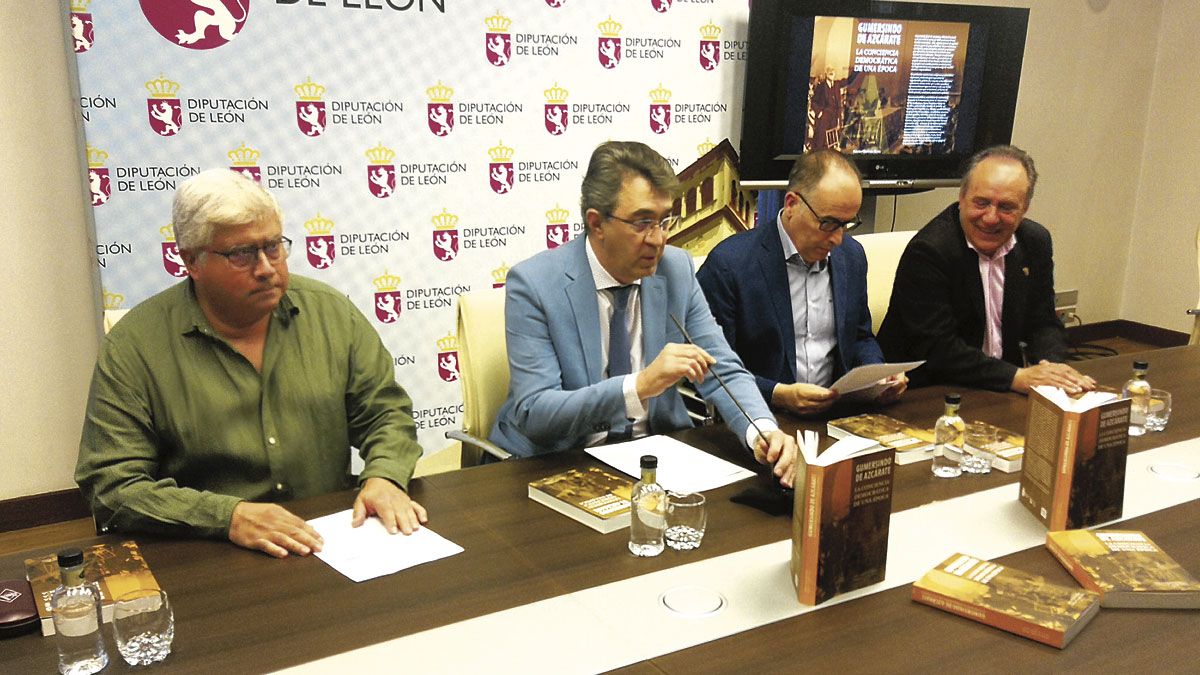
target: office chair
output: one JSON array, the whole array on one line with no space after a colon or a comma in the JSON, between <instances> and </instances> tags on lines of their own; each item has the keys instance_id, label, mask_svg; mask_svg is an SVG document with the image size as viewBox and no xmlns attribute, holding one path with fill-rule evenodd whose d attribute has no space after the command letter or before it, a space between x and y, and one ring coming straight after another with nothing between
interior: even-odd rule
<instances>
[{"instance_id":1,"label":"office chair","mask_svg":"<svg viewBox=\"0 0 1200 675\"><path fill-rule=\"evenodd\" d=\"M467 467L479 464L484 452L502 460L510 458L511 454L486 440L491 430L500 407L507 397L510 376L507 355L504 312L505 292L503 288L471 291L459 295L457 314L457 328L460 381L464 403L462 429L446 431L445 437L463 442L461 466Z\"/></svg>"},{"instance_id":2,"label":"office chair","mask_svg":"<svg viewBox=\"0 0 1200 675\"><path fill-rule=\"evenodd\" d=\"M867 278L868 304L872 319L872 332L877 333L887 311L898 265L900 258L908 243L916 233L915 231L867 233L854 237L864 248L868 266Z\"/></svg>"},{"instance_id":3,"label":"office chair","mask_svg":"<svg viewBox=\"0 0 1200 675\"><path fill-rule=\"evenodd\" d=\"M109 333L113 327L124 315L128 313L129 309L107 309L103 311L103 330L105 334Z\"/></svg>"}]
</instances>

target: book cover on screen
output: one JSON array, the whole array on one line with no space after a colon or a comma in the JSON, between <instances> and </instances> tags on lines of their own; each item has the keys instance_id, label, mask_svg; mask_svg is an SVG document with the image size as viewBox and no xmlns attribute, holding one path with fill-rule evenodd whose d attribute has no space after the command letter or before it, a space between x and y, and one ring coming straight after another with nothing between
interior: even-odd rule
<instances>
[{"instance_id":1,"label":"book cover on screen","mask_svg":"<svg viewBox=\"0 0 1200 675\"><path fill-rule=\"evenodd\" d=\"M863 414L831 420L827 424L827 435L839 439L852 435L874 441L881 447L893 448L896 452L895 457L896 464L903 465L931 459L934 439L932 430L920 429L889 416L878 414Z\"/></svg>"},{"instance_id":2,"label":"book cover on screen","mask_svg":"<svg viewBox=\"0 0 1200 675\"><path fill-rule=\"evenodd\" d=\"M1019 501L1051 530L1080 529L1116 519L1122 515L1128 439L1130 402L1109 391L1093 391L1076 398L1069 397L1058 388L1038 386L1030 392L1025 452L1020 482Z\"/></svg>"},{"instance_id":3,"label":"book cover on screen","mask_svg":"<svg viewBox=\"0 0 1200 675\"><path fill-rule=\"evenodd\" d=\"M816 457L816 433L812 434L811 450L804 450L810 443L802 443L796 466L790 571L798 600L807 605L819 604L837 595L882 581L885 575L895 462L895 451L858 438L844 439ZM841 450L838 445L857 442L857 449Z\"/></svg>"},{"instance_id":4,"label":"book cover on screen","mask_svg":"<svg viewBox=\"0 0 1200 675\"><path fill-rule=\"evenodd\" d=\"M84 574L85 581L97 583L101 596L103 622L112 621L114 600L133 591L144 589L162 590L150 570L135 541L130 540L114 544L97 544L83 549L85 569ZM56 633L50 611L50 602L53 592L61 583L56 554L43 557L25 560L26 576L32 587L36 598L43 635L48 636Z\"/></svg>"},{"instance_id":5,"label":"book cover on screen","mask_svg":"<svg viewBox=\"0 0 1200 675\"><path fill-rule=\"evenodd\" d=\"M582 470L573 469L528 483L529 498L561 513L601 533L608 533L630 526L630 499L633 483L631 479L622 475L615 475L597 467Z\"/></svg>"},{"instance_id":6,"label":"book cover on screen","mask_svg":"<svg viewBox=\"0 0 1200 675\"><path fill-rule=\"evenodd\" d=\"M1100 594L1102 606L1118 608L1200 608L1200 582L1159 547L1141 531L1115 530L1068 530L1048 532L1046 546L1081 585Z\"/></svg>"},{"instance_id":7,"label":"book cover on screen","mask_svg":"<svg viewBox=\"0 0 1200 675\"><path fill-rule=\"evenodd\" d=\"M1064 648L1095 615L1100 607L1099 596L1092 591L1060 585L1016 569L957 552L912 584L912 600L1058 648Z\"/></svg>"}]
</instances>

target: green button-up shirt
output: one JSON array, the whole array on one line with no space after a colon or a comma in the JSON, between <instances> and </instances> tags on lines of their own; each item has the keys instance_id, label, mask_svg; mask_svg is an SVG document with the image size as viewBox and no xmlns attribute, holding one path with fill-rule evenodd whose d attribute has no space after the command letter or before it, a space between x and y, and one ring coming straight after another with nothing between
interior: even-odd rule
<instances>
[{"instance_id":1,"label":"green button-up shirt","mask_svg":"<svg viewBox=\"0 0 1200 675\"><path fill-rule=\"evenodd\" d=\"M292 275L289 289L271 317L261 373L212 329L196 299L189 279L142 302L117 323L103 341L91 385L75 476L100 528L226 537L234 505L243 500L278 502L352 487L349 447L358 447L366 465L358 480L379 476L406 487L421 449L416 440L409 396L395 381L392 359L373 328L345 295L320 282Z\"/></svg>"}]
</instances>

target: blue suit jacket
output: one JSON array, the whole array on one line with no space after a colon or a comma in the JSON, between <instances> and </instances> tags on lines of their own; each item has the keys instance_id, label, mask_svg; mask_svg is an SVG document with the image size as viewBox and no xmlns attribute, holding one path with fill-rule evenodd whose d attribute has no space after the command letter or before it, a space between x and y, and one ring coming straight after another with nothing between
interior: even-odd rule
<instances>
[{"instance_id":1,"label":"blue suit jacket","mask_svg":"<svg viewBox=\"0 0 1200 675\"><path fill-rule=\"evenodd\" d=\"M597 292L586 257L586 237L580 236L563 246L537 254L512 268L507 278L505 312L507 345L511 376L508 398L501 408L489 439L516 455L525 456L584 446L588 434L605 431L626 421L622 377L604 377ZM682 321L695 342L717 360L715 367L752 417L774 419L735 352L730 349L711 314L695 278L689 254L668 245L656 271L640 282L644 360L648 365L668 342L685 342L669 315ZM673 386L647 403L650 433L663 433L692 426L680 396ZM739 437L744 438L748 423L711 375L696 387L702 396L713 403Z\"/></svg>"},{"instance_id":2,"label":"blue suit jacket","mask_svg":"<svg viewBox=\"0 0 1200 675\"><path fill-rule=\"evenodd\" d=\"M729 237L714 248L697 275L710 306L730 345L744 360L748 369L754 374L763 397L769 401L776 383L796 383L795 333L785 260L776 222L771 220L751 230ZM871 317L867 300L866 277L867 264L862 246L847 234L840 245L832 250L829 260L836 332L835 378L857 365L884 362L882 352L871 331Z\"/></svg>"}]
</instances>

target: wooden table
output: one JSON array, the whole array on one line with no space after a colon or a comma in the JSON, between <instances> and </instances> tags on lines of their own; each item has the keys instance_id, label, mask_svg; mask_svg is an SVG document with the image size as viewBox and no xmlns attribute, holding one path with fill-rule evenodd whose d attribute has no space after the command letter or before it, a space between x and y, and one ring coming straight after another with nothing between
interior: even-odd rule
<instances>
[{"instance_id":1,"label":"wooden table","mask_svg":"<svg viewBox=\"0 0 1200 675\"><path fill-rule=\"evenodd\" d=\"M413 481L412 494L431 510L430 527L465 548L464 554L356 585L314 557L275 560L224 542L136 537L152 569L173 600L178 631L172 654L164 665L171 669L261 671L289 666L435 627L658 570L785 539L790 535L790 522L727 501L745 482L709 492L710 522L703 547L691 552L667 551L655 559L636 559L626 553L624 531L602 536L526 498L527 482L592 460L579 451L452 472ZM1200 661L1200 636L1199 613L1146 610L1105 611L1063 652L910 602L904 586L630 666L629 672L795 671L807 666L858 670L903 670L1032 666L1040 670L1151 664L1183 667ZM1191 414L1200 400L1200 347L1149 351L1152 383L1175 393L1175 410L1167 431L1130 440L1133 452L1200 435L1200 419ZM893 508L897 511L1016 481L1019 475L998 473L949 481L932 478L925 463L898 467ZM1200 503L1193 502L1131 521L1130 527L1144 529L1187 568L1200 572ZM52 552L65 545L96 542L89 520L80 520L0 535L0 575L20 576L25 553ZM1026 399L1013 395L963 389L963 415L1023 431ZM0 662L6 672L53 672L56 653L51 639L32 634L0 643ZM913 390L885 413L928 427L941 412L945 387ZM712 427L679 434L689 443L742 464L752 466L729 431ZM1066 574L1040 546L1002 559L1006 562L1069 584ZM1128 376L1132 355L1083 363L1081 368L1106 385L1119 386ZM354 494L345 492L295 502L290 507L307 518L350 507ZM785 428L824 428L824 421L783 419ZM112 673L125 669L106 630Z\"/></svg>"}]
</instances>

